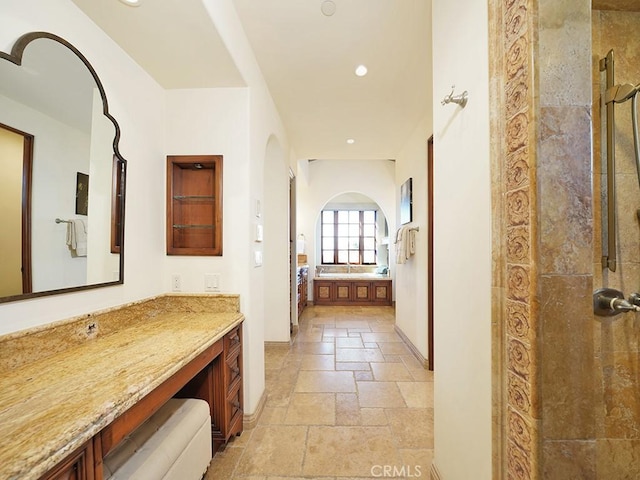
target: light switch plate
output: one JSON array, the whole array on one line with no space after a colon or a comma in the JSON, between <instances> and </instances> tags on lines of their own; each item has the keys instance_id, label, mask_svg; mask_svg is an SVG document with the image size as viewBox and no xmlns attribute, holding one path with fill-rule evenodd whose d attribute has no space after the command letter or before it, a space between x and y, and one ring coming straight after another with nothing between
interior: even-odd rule
<instances>
[{"instance_id":1,"label":"light switch plate","mask_svg":"<svg viewBox=\"0 0 640 480\"><path fill-rule=\"evenodd\" d=\"M209 273L204 275L204 279L205 289L206 292L214 292L220 290L220 274Z\"/></svg>"},{"instance_id":2,"label":"light switch plate","mask_svg":"<svg viewBox=\"0 0 640 480\"><path fill-rule=\"evenodd\" d=\"M263 259L262 255L262 251L255 251L254 254L254 263L255 267L263 266L262 265Z\"/></svg>"}]
</instances>

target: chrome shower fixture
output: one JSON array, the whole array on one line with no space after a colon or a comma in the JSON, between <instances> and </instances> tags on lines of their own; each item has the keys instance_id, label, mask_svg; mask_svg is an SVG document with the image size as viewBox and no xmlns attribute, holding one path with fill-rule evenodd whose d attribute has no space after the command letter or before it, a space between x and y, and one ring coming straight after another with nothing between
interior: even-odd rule
<instances>
[{"instance_id":1,"label":"chrome shower fixture","mask_svg":"<svg viewBox=\"0 0 640 480\"><path fill-rule=\"evenodd\" d=\"M621 291L610 288L602 288L595 291L593 295L593 301L594 313L599 316L610 317L626 312L640 312L640 295L636 293L631 294L628 300L624 299L624 295Z\"/></svg>"},{"instance_id":2,"label":"chrome shower fixture","mask_svg":"<svg viewBox=\"0 0 640 480\"><path fill-rule=\"evenodd\" d=\"M640 89L640 84L635 86L631 84L625 83L627 84L621 84L615 85L607 89L605 93L605 104L612 102L619 103L623 103L632 98L637 94Z\"/></svg>"},{"instance_id":3,"label":"chrome shower fixture","mask_svg":"<svg viewBox=\"0 0 640 480\"><path fill-rule=\"evenodd\" d=\"M606 73L606 84L602 100L606 110L606 193L607 197L606 220L606 227L607 243L606 252L603 244L603 254L601 258L602 269L606 268L615 273L617 264L616 251L616 186L615 177L616 173L615 162L615 104L631 100L631 114L635 163L638 183L640 188L640 138L638 112L638 100L640 89L640 84L614 84L614 53L612 48L605 57L599 60L599 70ZM636 215L640 221L640 209L636 209Z\"/></svg>"}]
</instances>

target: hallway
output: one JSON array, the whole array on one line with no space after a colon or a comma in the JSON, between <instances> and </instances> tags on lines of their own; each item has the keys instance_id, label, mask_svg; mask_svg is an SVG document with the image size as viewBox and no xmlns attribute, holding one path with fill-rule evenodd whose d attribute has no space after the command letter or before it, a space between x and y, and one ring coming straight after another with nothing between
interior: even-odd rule
<instances>
[{"instance_id":1,"label":"hallway","mask_svg":"<svg viewBox=\"0 0 640 480\"><path fill-rule=\"evenodd\" d=\"M239 480L403 478L428 478L433 452L433 374L422 367L394 330L395 310L391 307L311 307L302 314L299 331L292 345L268 345L265 350L267 403L256 427L245 431L214 456L205 480Z\"/></svg>"}]
</instances>

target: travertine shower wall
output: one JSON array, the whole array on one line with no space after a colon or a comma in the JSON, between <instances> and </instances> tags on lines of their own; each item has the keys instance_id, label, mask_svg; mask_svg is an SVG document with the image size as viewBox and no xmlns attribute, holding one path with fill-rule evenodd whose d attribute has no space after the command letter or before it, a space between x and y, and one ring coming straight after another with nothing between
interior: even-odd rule
<instances>
[{"instance_id":1,"label":"travertine shower wall","mask_svg":"<svg viewBox=\"0 0 640 480\"><path fill-rule=\"evenodd\" d=\"M627 83L637 85L640 81L640 12L594 10L592 15L593 47L592 76L593 80L594 196L594 287L612 287L620 290L626 295L640 291L640 224L636 213L640 206L640 189L635 165L631 110L631 101L615 105L616 197L617 236L618 242L617 254L618 262L616 272L601 269L601 260L603 239L601 233L606 227L606 216L601 215L606 183L606 143L602 139L605 126L601 121L600 95L604 90L604 79L598 68L598 63L610 50L614 50L615 72L614 84ZM598 479L640 478L640 315L628 313L611 318L594 317L594 354L595 368L594 389L596 397L596 471Z\"/></svg>"}]
</instances>

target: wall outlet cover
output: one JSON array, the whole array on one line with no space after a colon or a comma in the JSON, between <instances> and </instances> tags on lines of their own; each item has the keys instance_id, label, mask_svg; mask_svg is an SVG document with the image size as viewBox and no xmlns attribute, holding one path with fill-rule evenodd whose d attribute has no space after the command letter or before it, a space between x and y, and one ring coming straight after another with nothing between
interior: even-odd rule
<instances>
[{"instance_id":1,"label":"wall outlet cover","mask_svg":"<svg viewBox=\"0 0 640 480\"><path fill-rule=\"evenodd\" d=\"M178 292L182 290L182 282L181 275L179 274L172 274L171 279L171 290L174 292Z\"/></svg>"}]
</instances>

